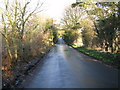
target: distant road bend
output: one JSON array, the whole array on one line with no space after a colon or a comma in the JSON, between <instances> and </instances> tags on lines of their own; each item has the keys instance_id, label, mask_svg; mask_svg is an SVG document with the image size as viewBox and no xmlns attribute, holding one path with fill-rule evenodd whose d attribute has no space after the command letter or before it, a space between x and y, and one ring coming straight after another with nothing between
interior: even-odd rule
<instances>
[{"instance_id":1,"label":"distant road bend","mask_svg":"<svg viewBox=\"0 0 120 90\"><path fill-rule=\"evenodd\" d=\"M58 40L58 44L56 44L56 46L52 48L50 52L47 54L42 63L38 64L38 65L35 70L31 73L21 85L20 87L29 88L117 88L118 86L118 70L111 67L105 65L92 58L81 53L70 47L65 44L62 38L59 38Z\"/></svg>"}]
</instances>

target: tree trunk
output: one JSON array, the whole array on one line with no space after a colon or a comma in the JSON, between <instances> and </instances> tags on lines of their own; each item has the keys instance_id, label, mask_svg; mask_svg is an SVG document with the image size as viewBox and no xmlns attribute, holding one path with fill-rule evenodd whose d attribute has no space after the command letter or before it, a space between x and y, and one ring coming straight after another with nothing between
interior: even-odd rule
<instances>
[{"instance_id":1,"label":"tree trunk","mask_svg":"<svg viewBox=\"0 0 120 90\"><path fill-rule=\"evenodd\" d=\"M111 52L114 53L114 48L112 44L110 47L111 48Z\"/></svg>"},{"instance_id":2,"label":"tree trunk","mask_svg":"<svg viewBox=\"0 0 120 90\"><path fill-rule=\"evenodd\" d=\"M105 51L108 51L108 47L109 47L107 43L105 43Z\"/></svg>"}]
</instances>

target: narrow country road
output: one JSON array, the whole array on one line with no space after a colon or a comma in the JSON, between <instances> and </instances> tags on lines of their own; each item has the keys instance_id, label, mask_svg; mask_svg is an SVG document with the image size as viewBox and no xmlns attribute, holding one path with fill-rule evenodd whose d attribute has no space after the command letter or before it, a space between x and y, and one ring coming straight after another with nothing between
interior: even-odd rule
<instances>
[{"instance_id":1,"label":"narrow country road","mask_svg":"<svg viewBox=\"0 0 120 90\"><path fill-rule=\"evenodd\" d=\"M58 40L58 44L53 48L51 50L48 54L44 59L42 63L38 65L36 69L31 73L21 85L20 87L29 88L113 88L118 87L118 70L103 64L100 62L99 62L92 58L81 53L66 45L62 39L63 38L59 38Z\"/></svg>"}]
</instances>

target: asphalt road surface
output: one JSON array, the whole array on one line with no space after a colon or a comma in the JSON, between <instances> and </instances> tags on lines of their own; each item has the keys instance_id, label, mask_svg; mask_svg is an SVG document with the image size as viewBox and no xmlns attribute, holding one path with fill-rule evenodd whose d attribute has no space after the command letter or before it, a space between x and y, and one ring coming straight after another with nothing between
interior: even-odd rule
<instances>
[{"instance_id":1,"label":"asphalt road surface","mask_svg":"<svg viewBox=\"0 0 120 90\"><path fill-rule=\"evenodd\" d=\"M62 38L59 38L58 41L58 45L57 43L55 47L53 47L46 57L44 59L42 63L38 64L38 65L34 71L29 75L21 85L20 87L29 88L117 88L118 86L118 70L106 65L102 63L97 60L93 59L92 58L81 53L70 47L65 44Z\"/></svg>"}]
</instances>

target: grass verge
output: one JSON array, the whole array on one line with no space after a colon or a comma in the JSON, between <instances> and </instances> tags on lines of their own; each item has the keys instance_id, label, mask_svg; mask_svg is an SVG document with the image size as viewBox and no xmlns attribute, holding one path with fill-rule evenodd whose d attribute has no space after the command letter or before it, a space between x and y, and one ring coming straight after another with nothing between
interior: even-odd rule
<instances>
[{"instance_id":1,"label":"grass verge","mask_svg":"<svg viewBox=\"0 0 120 90\"><path fill-rule=\"evenodd\" d=\"M114 66L119 69L120 69L120 54L114 54L107 52L102 52L95 50L88 49L85 47L79 47L75 45L69 45L81 52L90 56L103 62L110 65Z\"/></svg>"}]
</instances>

